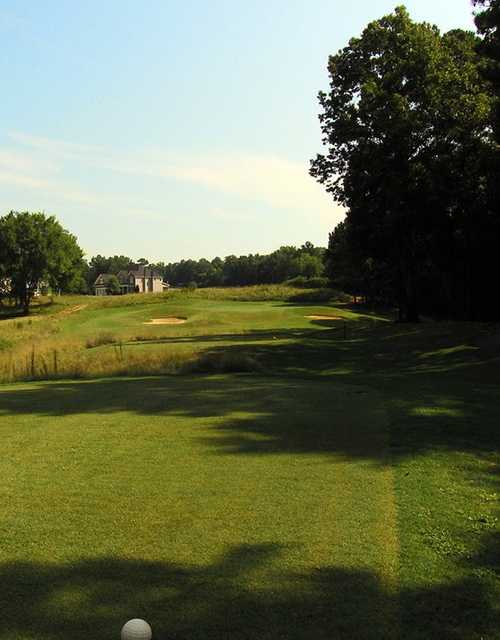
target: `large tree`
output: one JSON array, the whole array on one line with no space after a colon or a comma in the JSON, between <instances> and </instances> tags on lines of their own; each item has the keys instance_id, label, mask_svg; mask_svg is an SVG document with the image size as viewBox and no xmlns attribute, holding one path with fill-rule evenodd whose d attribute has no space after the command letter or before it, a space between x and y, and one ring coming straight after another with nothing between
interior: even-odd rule
<instances>
[{"instance_id":1,"label":"large tree","mask_svg":"<svg viewBox=\"0 0 500 640\"><path fill-rule=\"evenodd\" d=\"M79 278L84 267L82 250L78 246L76 238L63 228L55 218L41 213L12 212L0 218L0 277L9 283L10 295L18 301L24 312L28 313L30 304L39 286L43 283L49 283L53 288L65 290L71 288Z\"/></svg>"},{"instance_id":2,"label":"large tree","mask_svg":"<svg viewBox=\"0 0 500 640\"><path fill-rule=\"evenodd\" d=\"M330 91L318 94L322 111L320 119L326 153L318 155L312 162L311 173L348 211L349 239L354 251L372 266L383 265L392 271L388 283L400 310L400 320L418 321L425 280L431 267L430 244L451 243L457 227L464 224L460 217L471 216L477 202L457 202L455 191L464 181L477 179L477 174L466 174L478 168L477 155L486 134L490 109L490 100L478 70L475 36L468 32L454 31L442 36L436 26L412 21L405 7L398 7L395 12L368 25L360 37L351 39L348 46L329 59Z\"/></svg>"},{"instance_id":3,"label":"large tree","mask_svg":"<svg viewBox=\"0 0 500 640\"><path fill-rule=\"evenodd\" d=\"M475 18L475 21L478 31L483 37L479 45L479 51L485 57L483 67L485 76L491 83L496 99L494 126L497 142L500 143L500 0L473 0L474 5L478 8Z\"/></svg>"}]
</instances>

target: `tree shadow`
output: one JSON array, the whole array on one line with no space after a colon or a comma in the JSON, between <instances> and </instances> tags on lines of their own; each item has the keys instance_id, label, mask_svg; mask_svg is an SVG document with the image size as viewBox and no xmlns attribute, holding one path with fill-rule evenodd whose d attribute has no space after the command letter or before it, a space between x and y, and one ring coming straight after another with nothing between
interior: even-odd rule
<instances>
[{"instance_id":1,"label":"tree shadow","mask_svg":"<svg viewBox=\"0 0 500 640\"><path fill-rule=\"evenodd\" d=\"M346 330L342 321L310 320L314 324L325 328L317 330L298 330L294 336L292 331L287 336L290 340L251 345L234 344L219 346L226 352L245 353L260 357L267 370L288 376L297 373L302 377L325 377L326 373L338 381L336 368L341 369L345 381L351 384L368 384L373 387L380 387L390 381L406 382L410 386L416 386L433 378L432 385L437 382L442 388L461 381L496 384L500 383L500 334L490 333L484 328L468 327L458 335L452 333L445 325L431 331L421 325L397 329L387 323L363 322L345 322ZM214 344L214 352L219 348Z\"/></svg>"},{"instance_id":2,"label":"tree shadow","mask_svg":"<svg viewBox=\"0 0 500 640\"><path fill-rule=\"evenodd\" d=\"M408 343L408 332L402 332L399 337L381 332L378 345L373 345L373 331L353 339L342 340L329 329L314 337L255 344L214 345L206 352L217 354L252 355L272 375L192 376L152 378L59 381L0 388L0 415L37 414L42 416L129 411L147 415L183 415L195 418L216 418L220 437L210 439L218 453L271 453L286 452L331 454L383 460L388 426L374 417L387 410L391 424L392 457L397 459L436 448L461 451L492 451L499 441L500 405L496 379L500 380L499 371L482 350L471 352L466 350L449 351L446 340L437 351L434 345L427 345L429 357L420 358L421 349L401 351ZM383 350L377 358L379 346L389 335Z\"/></svg>"},{"instance_id":3,"label":"tree shadow","mask_svg":"<svg viewBox=\"0 0 500 640\"><path fill-rule=\"evenodd\" d=\"M3 310L0 306L0 322L3 320L15 319L17 318L21 319L27 316L22 309L3 308Z\"/></svg>"},{"instance_id":4,"label":"tree shadow","mask_svg":"<svg viewBox=\"0 0 500 640\"><path fill-rule=\"evenodd\" d=\"M279 638L294 640L315 640L356 639L360 640L440 638L454 640L494 637L498 621L491 598L473 578L450 584L408 588L399 595L372 571L332 566L319 567L313 571L294 572L278 559L287 550L277 544L241 545L230 549L219 559L209 564L183 566L169 562L111 557L84 559L63 564L47 564L32 562L7 562L0 566L0 610L0 637L13 640L18 638L44 640L107 640L117 638L122 625L130 618L142 617L152 624L155 640L199 640L203 639L268 640ZM270 570L267 564L277 560Z\"/></svg>"},{"instance_id":5,"label":"tree shadow","mask_svg":"<svg viewBox=\"0 0 500 640\"><path fill-rule=\"evenodd\" d=\"M51 299L46 300L36 300L31 303L28 314L22 306L16 306L12 304L2 305L0 302L0 321L5 320L18 318L22 319L28 316L34 316L41 315L55 305L54 301Z\"/></svg>"},{"instance_id":6,"label":"tree shadow","mask_svg":"<svg viewBox=\"0 0 500 640\"><path fill-rule=\"evenodd\" d=\"M210 437L197 438L216 454L274 454L278 453L317 454L339 458L363 458L383 463L386 454L384 425L373 417L380 414L376 398L367 389L342 384L340 389L332 389L328 381L309 381L239 374L241 375L178 376L150 378L64 381L18 385L0 390L0 418L21 414L45 417L59 417L77 414L111 414L125 411L162 418L166 438L169 430L169 417L184 416L191 418L214 419L210 426ZM362 396L365 402L353 410Z\"/></svg>"},{"instance_id":7,"label":"tree shadow","mask_svg":"<svg viewBox=\"0 0 500 640\"><path fill-rule=\"evenodd\" d=\"M314 337L283 343L224 346L225 353L253 356L268 371L278 376L285 375L289 384L294 380L315 380L325 385L324 399L347 385L344 407L331 404L332 416L338 416L339 409L346 416L357 410L356 399L361 405L371 401L373 410L376 404L385 407L388 416L393 459L407 457L430 450L471 451L490 454L500 446L500 349L480 335L475 341L465 334L462 345L446 334L430 335L423 329L411 328L396 335L391 331L379 330L375 338L372 328L360 327L354 336L339 337L340 329L324 330ZM212 352L217 353L223 347L213 347ZM322 400L315 411L327 400Z\"/></svg>"},{"instance_id":8,"label":"tree shadow","mask_svg":"<svg viewBox=\"0 0 500 640\"><path fill-rule=\"evenodd\" d=\"M308 337L313 337L318 333L318 329L304 328L293 328L289 329L275 329L253 330L237 333L206 334L182 336L161 336L141 337L135 340L130 341L123 343L130 347L144 345L167 344L185 344L238 342L241 343L278 340L300 339Z\"/></svg>"}]
</instances>

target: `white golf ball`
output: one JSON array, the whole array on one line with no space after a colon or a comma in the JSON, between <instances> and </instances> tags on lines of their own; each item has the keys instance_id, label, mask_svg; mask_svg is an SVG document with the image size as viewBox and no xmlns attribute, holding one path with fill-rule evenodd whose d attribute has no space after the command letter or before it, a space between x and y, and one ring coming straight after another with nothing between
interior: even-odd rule
<instances>
[{"instance_id":1,"label":"white golf ball","mask_svg":"<svg viewBox=\"0 0 500 640\"><path fill-rule=\"evenodd\" d=\"M121 640L151 640L152 636L152 630L149 624L145 621L141 619L131 619L122 627L121 634Z\"/></svg>"}]
</instances>

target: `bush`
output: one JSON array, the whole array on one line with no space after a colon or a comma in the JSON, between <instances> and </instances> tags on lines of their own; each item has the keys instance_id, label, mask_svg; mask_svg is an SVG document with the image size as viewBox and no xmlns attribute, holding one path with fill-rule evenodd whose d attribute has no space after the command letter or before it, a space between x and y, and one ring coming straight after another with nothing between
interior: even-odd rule
<instances>
[{"instance_id":1,"label":"bush","mask_svg":"<svg viewBox=\"0 0 500 640\"><path fill-rule=\"evenodd\" d=\"M317 277L307 278L304 276L298 276L286 281L284 284L288 286L302 288L308 288L312 289L321 288L327 288L329 284L328 278L322 277Z\"/></svg>"},{"instance_id":2,"label":"bush","mask_svg":"<svg viewBox=\"0 0 500 640\"><path fill-rule=\"evenodd\" d=\"M340 302L350 302L351 299L349 295L334 289L324 288L320 288L316 289L311 289L305 290L289 298L290 302L313 303Z\"/></svg>"},{"instance_id":3,"label":"bush","mask_svg":"<svg viewBox=\"0 0 500 640\"><path fill-rule=\"evenodd\" d=\"M307 280L306 285L306 287L311 288L327 288L329 284L329 282L328 278L324 277L314 277L316 278L311 278Z\"/></svg>"}]
</instances>

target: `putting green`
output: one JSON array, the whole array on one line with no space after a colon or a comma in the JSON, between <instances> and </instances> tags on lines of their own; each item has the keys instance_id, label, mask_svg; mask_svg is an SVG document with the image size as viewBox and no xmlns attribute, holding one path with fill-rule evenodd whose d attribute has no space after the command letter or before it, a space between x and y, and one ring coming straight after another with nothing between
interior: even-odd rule
<instances>
[{"instance_id":1,"label":"putting green","mask_svg":"<svg viewBox=\"0 0 500 640\"><path fill-rule=\"evenodd\" d=\"M157 637L208 638L398 638L397 600L398 544L392 471L387 464L387 419L377 393L367 388L322 382L245 376L121 379L12 385L0 390L2 541L0 549L0 607L3 611L0 638L58 640L63 638L104 640L114 636L126 619L138 616L150 621Z\"/></svg>"}]
</instances>

